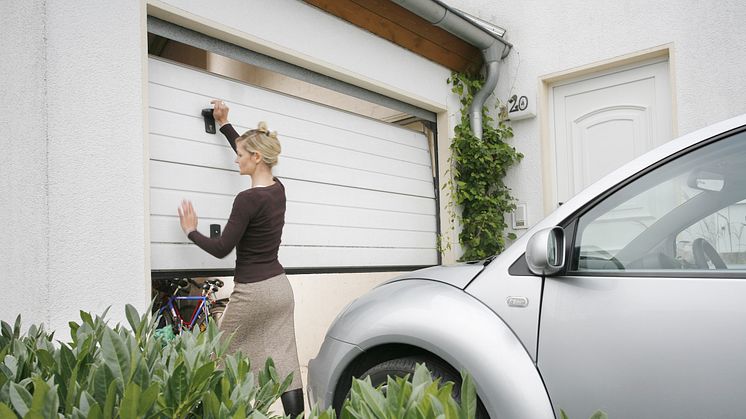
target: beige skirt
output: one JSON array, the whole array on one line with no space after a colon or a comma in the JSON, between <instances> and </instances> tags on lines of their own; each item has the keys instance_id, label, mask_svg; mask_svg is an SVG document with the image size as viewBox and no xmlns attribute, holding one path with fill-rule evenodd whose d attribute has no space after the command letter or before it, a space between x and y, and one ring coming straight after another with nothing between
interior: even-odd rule
<instances>
[{"instance_id":1,"label":"beige skirt","mask_svg":"<svg viewBox=\"0 0 746 419\"><path fill-rule=\"evenodd\" d=\"M293 380L288 390L300 389L302 385L294 329L294 300L291 286L285 274L281 274L262 281L251 283L235 283L228 305L223 316L220 328L225 337L234 334L229 346L228 354L240 351L250 359L255 374L263 367L268 356L272 358L279 376L283 379L292 372Z\"/></svg>"}]
</instances>

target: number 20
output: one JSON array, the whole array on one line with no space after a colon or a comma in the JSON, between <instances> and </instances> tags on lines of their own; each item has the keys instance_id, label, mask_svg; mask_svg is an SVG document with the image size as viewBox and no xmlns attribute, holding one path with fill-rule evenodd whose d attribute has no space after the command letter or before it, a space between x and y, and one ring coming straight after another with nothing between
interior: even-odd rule
<instances>
[{"instance_id":1,"label":"number 20","mask_svg":"<svg viewBox=\"0 0 746 419\"><path fill-rule=\"evenodd\" d=\"M528 105L528 100L526 96L522 96L518 97L517 95L513 95L509 100L508 103L512 105L509 109L509 112L515 112L522 111L526 109Z\"/></svg>"}]
</instances>

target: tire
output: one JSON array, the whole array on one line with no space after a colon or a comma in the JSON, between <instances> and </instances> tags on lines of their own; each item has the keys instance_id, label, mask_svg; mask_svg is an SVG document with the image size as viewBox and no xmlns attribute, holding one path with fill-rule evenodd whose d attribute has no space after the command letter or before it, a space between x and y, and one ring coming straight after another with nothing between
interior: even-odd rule
<instances>
[{"instance_id":1,"label":"tire","mask_svg":"<svg viewBox=\"0 0 746 419\"><path fill-rule=\"evenodd\" d=\"M223 315L226 309L227 303L227 299L217 300L210 308L210 314L212 318L219 327L221 323Z\"/></svg>"},{"instance_id":2,"label":"tire","mask_svg":"<svg viewBox=\"0 0 746 419\"><path fill-rule=\"evenodd\" d=\"M370 368L358 376L361 378L369 377L374 388L386 383L388 376L397 377L403 377L409 373L410 379L414 374L416 364L421 363L425 364L434 379L440 378L441 383L448 381L454 382L453 392L453 396L456 401L460 403L461 382L462 383L460 374L452 367L443 361L434 357L422 356L411 356L384 361ZM483 404L479 398L477 398L477 406L475 418L480 419L490 419ZM342 402L334 408L339 412L341 410ZM346 394L349 395L349 388Z\"/></svg>"},{"instance_id":3,"label":"tire","mask_svg":"<svg viewBox=\"0 0 746 419\"><path fill-rule=\"evenodd\" d=\"M161 314L161 316L158 321L156 328L156 330L166 327L170 327L175 335L179 333L178 327L171 316L170 312L164 310Z\"/></svg>"}]
</instances>

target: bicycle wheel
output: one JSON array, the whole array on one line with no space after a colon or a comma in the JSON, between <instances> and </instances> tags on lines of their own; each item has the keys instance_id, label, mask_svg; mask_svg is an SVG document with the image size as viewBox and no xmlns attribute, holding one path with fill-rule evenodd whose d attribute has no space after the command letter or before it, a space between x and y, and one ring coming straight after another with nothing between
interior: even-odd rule
<instances>
[{"instance_id":1,"label":"bicycle wheel","mask_svg":"<svg viewBox=\"0 0 746 419\"><path fill-rule=\"evenodd\" d=\"M210 316L216 323L219 327L226 308L228 300L226 299L219 299L215 303L211 304L210 311Z\"/></svg>"},{"instance_id":2,"label":"bicycle wheel","mask_svg":"<svg viewBox=\"0 0 746 419\"><path fill-rule=\"evenodd\" d=\"M195 320L194 324L192 326L192 330L200 330L198 331L203 332L206 330L208 321L208 314L207 309L204 309L198 316Z\"/></svg>"}]
</instances>

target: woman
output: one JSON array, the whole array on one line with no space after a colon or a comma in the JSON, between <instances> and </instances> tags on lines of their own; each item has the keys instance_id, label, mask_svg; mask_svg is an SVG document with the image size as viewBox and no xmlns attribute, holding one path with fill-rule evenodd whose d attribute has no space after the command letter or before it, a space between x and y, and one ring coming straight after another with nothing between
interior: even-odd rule
<instances>
[{"instance_id":1,"label":"woman","mask_svg":"<svg viewBox=\"0 0 746 419\"><path fill-rule=\"evenodd\" d=\"M284 185L272 175L272 168L277 162L281 149L276 133L268 131L266 123L260 122L257 129L250 130L239 136L227 119L229 108L221 101L213 100L215 120L221 125L220 131L224 134L237 155L236 162L242 175L250 175L253 187L239 193L234 200L232 212L220 238L212 239L196 231L198 218L190 201L183 201L178 211L182 229L195 244L215 257L224 258L236 247L235 285L222 320L221 330L228 334L235 333L229 348L231 353L239 350L249 357L256 372L268 357L272 357L280 377L293 372L293 379L288 391L281 395L284 412L294 418L304 410L302 386L294 332L294 301L291 287L277 256L282 234L286 204Z\"/></svg>"}]
</instances>

